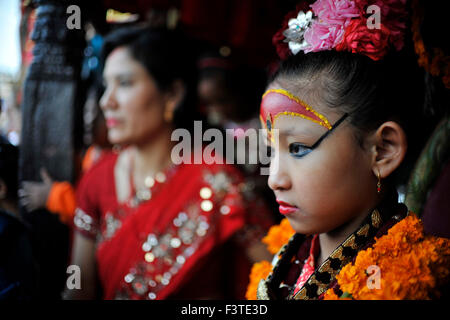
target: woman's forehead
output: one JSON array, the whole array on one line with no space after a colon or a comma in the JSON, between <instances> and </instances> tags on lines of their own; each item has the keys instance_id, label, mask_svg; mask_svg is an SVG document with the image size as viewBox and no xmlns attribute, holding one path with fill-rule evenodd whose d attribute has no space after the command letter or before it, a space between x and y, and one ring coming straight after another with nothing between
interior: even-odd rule
<instances>
[{"instance_id":1,"label":"woman's forehead","mask_svg":"<svg viewBox=\"0 0 450 320\"><path fill-rule=\"evenodd\" d=\"M128 48L124 46L120 46L115 48L109 53L109 54L106 59L106 61L105 66L109 63L113 63L117 61L132 60L132 58Z\"/></svg>"},{"instance_id":2,"label":"woman's forehead","mask_svg":"<svg viewBox=\"0 0 450 320\"><path fill-rule=\"evenodd\" d=\"M110 77L114 77L120 75L128 75L137 74L144 70L145 70L143 66L131 56L130 52L127 48L122 46L114 49L108 56L106 60L105 65L103 72L105 78Z\"/></svg>"}]
</instances>

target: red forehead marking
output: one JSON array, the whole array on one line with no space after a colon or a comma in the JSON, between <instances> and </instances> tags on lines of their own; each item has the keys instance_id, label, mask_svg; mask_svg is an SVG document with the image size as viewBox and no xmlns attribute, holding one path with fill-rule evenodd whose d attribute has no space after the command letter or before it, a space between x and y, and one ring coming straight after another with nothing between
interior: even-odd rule
<instances>
[{"instance_id":1,"label":"red forehead marking","mask_svg":"<svg viewBox=\"0 0 450 320\"><path fill-rule=\"evenodd\" d=\"M277 118L281 115L298 116L307 119L325 127L330 130L332 127L326 117L317 112L307 104L287 91L282 89L270 89L264 95L261 103L260 114L260 118L266 128L271 131Z\"/></svg>"}]
</instances>

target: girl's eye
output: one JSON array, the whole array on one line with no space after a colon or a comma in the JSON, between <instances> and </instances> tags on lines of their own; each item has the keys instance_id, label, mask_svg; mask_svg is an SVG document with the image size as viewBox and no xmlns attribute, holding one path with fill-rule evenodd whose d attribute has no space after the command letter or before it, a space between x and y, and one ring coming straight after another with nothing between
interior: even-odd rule
<instances>
[{"instance_id":1,"label":"girl's eye","mask_svg":"<svg viewBox=\"0 0 450 320\"><path fill-rule=\"evenodd\" d=\"M296 143L293 143L289 144L289 152L292 156L301 158L313 150L309 147L305 146L300 143L294 142Z\"/></svg>"}]
</instances>

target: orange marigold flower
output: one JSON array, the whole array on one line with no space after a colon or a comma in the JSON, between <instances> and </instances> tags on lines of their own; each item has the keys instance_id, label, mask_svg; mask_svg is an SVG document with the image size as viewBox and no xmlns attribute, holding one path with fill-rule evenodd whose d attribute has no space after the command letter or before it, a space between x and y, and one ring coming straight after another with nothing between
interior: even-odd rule
<instances>
[{"instance_id":1,"label":"orange marigold flower","mask_svg":"<svg viewBox=\"0 0 450 320\"><path fill-rule=\"evenodd\" d=\"M272 226L269 230L267 235L261 241L266 244L267 248L270 253L275 254L279 251L284 244L286 244L295 232L292 228L288 220L284 218L279 225Z\"/></svg>"},{"instance_id":2,"label":"orange marigold flower","mask_svg":"<svg viewBox=\"0 0 450 320\"><path fill-rule=\"evenodd\" d=\"M327 290L324 295L324 300L338 300L341 298L338 296L337 295L332 288L331 288Z\"/></svg>"},{"instance_id":3,"label":"orange marigold flower","mask_svg":"<svg viewBox=\"0 0 450 320\"><path fill-rule=\"evenodd\" d=\"M268 249L272 254L276 254L280 250L282 246L286 244L295 232L290 225L289 221L287 219L283 219L279 225L272 226L269 231L267 235L261 241L266 244ZM257 300L256 294L258 285L261 280L266 278L272 270L272 266L270 262L266 261L261 261L253 265L250 275L250 279L246 294L246 299L251 300Z\"/></svg>"},{"instance_id":4,"label":"orange marigold flower","mask_svg":"<svg viewBox=\"0 0 450 320\"><path fill-rule=\"evenodd\" d=\"M437 291L433 289L440 285L449 281L450 272L448 268L450 264L450 240L424 235L422 223L416 215L411 214L389 230L387 235L377 239L373 247L359 252L354 263L345 265L336 277L341 290L351 295L353 299L361 299L365 300L380 299L396 300L401 299L429 299L439 295ZM380 288L373 288L368 285L369 276L366 271L371 264L380 267ZM331 292L327 292L324 299L336 299Z\"/></svg>"},{"instance_id":5,"label":"orange marigold flower","mask_svg":"<svg viewBox=\"0 0 450 320\"><path fill-rule=\"evenodd\" d=\"M254 264L251 270L250 277L249 285L248 285L246 293L246 299L249 300L256 300L257 298L257 288L260 281L268 276L272 270L272 266L270 262L264 260L262 261Z\"/></svg>"}]
</instances>

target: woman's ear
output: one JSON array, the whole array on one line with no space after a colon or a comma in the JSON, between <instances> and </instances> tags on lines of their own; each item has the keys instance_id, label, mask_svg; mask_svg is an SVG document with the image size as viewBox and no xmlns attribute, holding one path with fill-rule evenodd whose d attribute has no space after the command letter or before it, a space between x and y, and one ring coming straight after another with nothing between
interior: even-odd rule
<instances>
[{"instance_id":1,"label":"woman's ear","mask_svg":"<svg viewBox=\"0 0 450 320\"><path fill-rule=\"evenodd\" d=\"M374 143L373 148L374 152L373 157L373 171L376 177L379 174L381 178L387 178L393 171L399 167L405 156L407 149L407 141L405 132L399 124L393 121L389 121L382 124L376 131L374 135Z\"/></svg>"},{"instance_id":2,"label":"woman's ear","mask_svg":"<svg viewBox=\"0 0 450 320\"><path fill-rule=\"evenodd\" d=\"M174 113L176 108L184 98L186 89L184 84L181 80L177 80L173 82L171 89L167 92L166 97L166 103L164 112L164 116L166 120L166 121L171 122Z\"/></svg>"}]
</instances>

